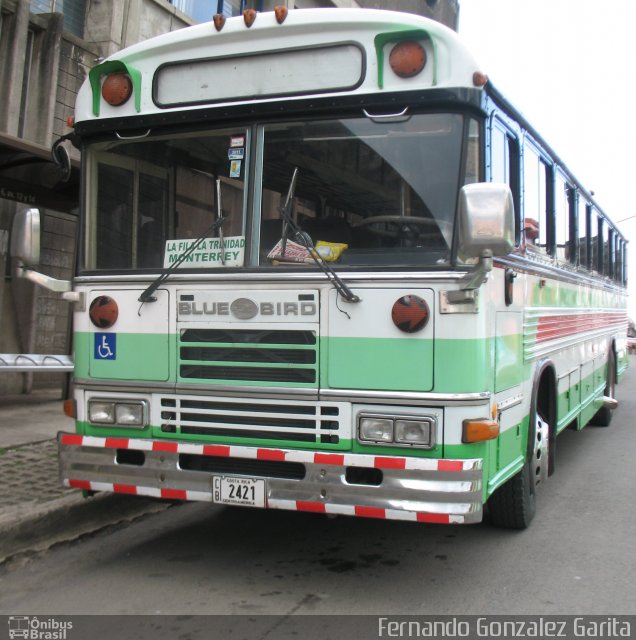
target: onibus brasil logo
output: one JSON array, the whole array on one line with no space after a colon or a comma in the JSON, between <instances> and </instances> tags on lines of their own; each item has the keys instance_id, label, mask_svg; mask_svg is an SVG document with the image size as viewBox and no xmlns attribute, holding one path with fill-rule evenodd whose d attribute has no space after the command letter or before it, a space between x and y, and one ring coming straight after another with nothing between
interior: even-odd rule
<instances>
[{"instance_id":1,"label":"onibus brasil logo","mask_svg":"<svg viewBox=\"0 0 636 640\"><path fill-rule=\"evenodd\" d=\"M9 632L9 640L23 639L28 640L69 640L68 632L72 627L73 623L69 621L61 621L51 617L44 618L35 616L9 616L8 620Z\"/></svg>"}]
</instances>

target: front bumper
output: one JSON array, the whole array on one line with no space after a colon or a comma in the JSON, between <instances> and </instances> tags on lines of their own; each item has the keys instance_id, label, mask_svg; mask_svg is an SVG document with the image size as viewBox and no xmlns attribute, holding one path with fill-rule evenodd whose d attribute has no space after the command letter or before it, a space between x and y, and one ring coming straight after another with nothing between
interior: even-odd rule
<instances>
[{"instance_id":1,"label":"front bumper","mask_svg":"<svg viewBox=\"0 0 636 640\"><path fill-rule=\"evenodd\" d=\"M227 476L265 479L265 507L270 508L435 523L472 523L482 521L482 459L454 460L315 452L239 446L213 445L144 439L86 436L59 432L58 439L61 480L65 486L91 491L105 491L170 499L212 501L214 477Z\"/></svg>"}]
</instances>

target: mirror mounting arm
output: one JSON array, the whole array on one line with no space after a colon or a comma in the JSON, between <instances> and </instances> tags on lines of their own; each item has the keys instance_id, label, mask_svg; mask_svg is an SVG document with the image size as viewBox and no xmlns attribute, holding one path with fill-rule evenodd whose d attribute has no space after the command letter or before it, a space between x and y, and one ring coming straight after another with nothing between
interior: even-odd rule
<instances>
[{"instance_id":1,"label":"mirror mounting arm","mask_svg":"<svg viewBox=\"0 0 636 640\"><path fill-rule=\"evenodd\" d=\"M479 259L479 263L474 270L469 272L459 281L460 287L458 290L451 290L446 292L446 297L448 304L455 305L476 303L477 292L480 287L486 280L493 267L493 257L491 251L484 251Z\"/></svg>"}]
</instances>

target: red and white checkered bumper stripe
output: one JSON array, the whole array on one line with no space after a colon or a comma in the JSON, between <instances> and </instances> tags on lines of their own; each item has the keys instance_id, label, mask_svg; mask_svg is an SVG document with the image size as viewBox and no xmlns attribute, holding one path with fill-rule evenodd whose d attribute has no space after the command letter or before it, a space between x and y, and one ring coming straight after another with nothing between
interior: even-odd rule
<instances>
[{"instance_id":1,"label":"red and white checkered bumper stripe","mask_svg":"<svg viewBox=\"0 0 636 640\"><path fill-rule=\"evenodd\" d=\"M177 500L213 501L212 480L214 476L265 477L267 488L265 506L271 508L331 514L437 523L467 523L480 521L482 516L482 459L455 460L308 451L180 442L136 438L100 437L61 433L58 436L62 482L68 487L92 491L104 491ZM259 470L259 463L292 463L304 465L304 476L298 479L275 477L276 472ZM182 469L181 456L198 456L208 461L224 459L224 471ZM379 485L346 481L346 470L353 468L381 471ZM118 451L142 451L142 463L126 464L118 463ZM251 462L254 467L247 474L245 465ZM231 471L232 460L237 463L237 471Z\"/></svg>"}]
</instances>

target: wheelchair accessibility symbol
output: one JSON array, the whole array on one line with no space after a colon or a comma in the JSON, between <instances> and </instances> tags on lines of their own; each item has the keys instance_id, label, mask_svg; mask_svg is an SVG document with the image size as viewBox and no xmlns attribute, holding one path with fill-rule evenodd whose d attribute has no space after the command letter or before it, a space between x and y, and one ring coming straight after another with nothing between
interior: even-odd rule
<instances>
[{"instance_id":1,"label":"wheelchair accessibility symbol","mask_svg":"<svg viewBox=\"0 0 636 640\"><path fill-rule=\"evenodd\" d=\"M97 360L112 360L116 359L116 333L94 333L94 358Z\"/></svg>"}]
</instances>

